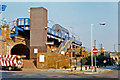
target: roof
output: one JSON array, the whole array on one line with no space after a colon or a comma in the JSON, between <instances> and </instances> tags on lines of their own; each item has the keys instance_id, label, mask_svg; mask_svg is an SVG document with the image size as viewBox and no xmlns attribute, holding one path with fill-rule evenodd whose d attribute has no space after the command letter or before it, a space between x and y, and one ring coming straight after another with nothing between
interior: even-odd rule
<instances>
[{"instance_id":1,"label":"roof","mask_svg":"<svg viewBox=\"0 0 120 80\"><path fill-rule=\"evenodd\" d=\"M55 24L51 27L54 29L59 32L60 32L62 28L62 32L63 31L67 33L69 33L69 31L65 28L58 24Z\"/></svg>"}]
</instances>

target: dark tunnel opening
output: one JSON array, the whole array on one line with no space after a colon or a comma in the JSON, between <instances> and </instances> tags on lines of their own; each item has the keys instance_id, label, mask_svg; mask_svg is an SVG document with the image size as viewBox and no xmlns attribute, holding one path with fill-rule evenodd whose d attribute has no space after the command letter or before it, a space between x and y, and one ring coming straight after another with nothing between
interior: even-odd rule
<instances>
[{"instance_id":1,"label":"dark tunnel opening","mask_svg":"<svg viewBox=\"0 0 120 80\"><path fill-rule=\"evenodd\" d=\"M23 59L30 59L30 52L29 48L25 45L21 44L18 44L14 46L11 50L11 55L24 55L27 56Z\"/></svg>"}]
</instances>

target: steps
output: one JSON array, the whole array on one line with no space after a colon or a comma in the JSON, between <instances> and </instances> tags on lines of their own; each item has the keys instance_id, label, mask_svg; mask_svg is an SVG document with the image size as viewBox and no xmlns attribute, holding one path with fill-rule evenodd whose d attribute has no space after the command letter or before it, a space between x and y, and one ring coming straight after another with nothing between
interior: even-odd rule
<instances>
[{"instance_id":1,"label":"steps","mask_svg":"<svg viewBox=\"0 0 120 80\"><path fill-rule=\"evenodd\" d=\"M23 68L26 69L37 69L35 65L33 60L23 60Z\"/></svg>"},{"instance_id":2,"label":"steps","mask_svg":"<svg viewBox=\"0 0 120 80\"><path fill-rule=\"evenodd\" d=\"M64 42L62 42L58 48L54 53L60 54L62 50L63 51L66 52L69 47L70 49L70 46L72 42L72 40L68 40L68 38L66 38Z\"/></svg>"}]
</instances>

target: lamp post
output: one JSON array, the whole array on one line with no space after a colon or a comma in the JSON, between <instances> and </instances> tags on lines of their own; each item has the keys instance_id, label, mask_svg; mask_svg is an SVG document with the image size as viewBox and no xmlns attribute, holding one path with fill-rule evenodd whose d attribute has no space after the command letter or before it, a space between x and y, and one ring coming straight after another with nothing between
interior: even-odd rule
<instances>
[{"instance_id":1,"label":"lamp post","mask_svg":"<svg viewBox=\"0 0 120 80\"><path fill-rule=\"evenodd\" d=\"M0 28L2 24L1 18L2 20L2 3L1 1L0 10Z\"/></svg>"},{"instance_id":2,"label":"lamp post","mask_svg":"<svg viewBox=\"0 0 120 80\"><path fill-rule=\"evenodd\" d=\"M49 23L48 26L52 26L56 23L52 20L48 20L47 23Z\"/></svg>"},{"instance_id":3,"label":"lamp post","mask_svg":"<svg viewBox=\"0 0 120 80\"><path fill-rule=\"evenodd\" d=\"M93 35L92 37L93 33L92 34L93 29L92 31L94 24L91 24L91 69L93 73L93 55L92 48L93 50L92 41ZM99 23L99 25L105 25L105 23Z\"/></svg>"},{"instance_id":4,"label":"lamp post","mask_svg":"<svg viewBox=\"0 0 120 80\"><path fill-rule=\"evenodd\" d=\"M7 6L6 5L2 5L2 1L0 4L0 28L2 24L1 18L2 20L2 11L6 11L5 10Z\"/></svg>"},{"instance_id":5,"label":"lamp post","mask_svg":"<svg viewBox=\"0 0 120 80\"><path fill-rule=\"evenodd\" d=\"M4 17L1 21L2 26L3 25L7 25L7 19L5 18Z\"/></svg>"},{"instance_id":6,"label":"lamp post","mask_svg":"<svg viewBox=\"0 0 120 80\"><path fill-rule=\"evenodd\" d=\"M117 45L119 47L120 44L115 44L114 45L114 55L116 51L117 53L116 46ZM118 48L118 49L119 49L120 48Z\"/></svg>"},{"instance_id":7,"label":"lamp post","mask_svg":"<svg viewBox=\"0 0 120 80\"><path fill-rule=\"evenodd\" d=\"M91 24L91 69L93 73L93 58L92 45L92 28L94 25L95 24Z\"/></svg>"},{"instance_id":8,"label":"lamp post","mask_svg":"<svg viewBox=\"0 0 120 80\"><path fill-rule=\"evenodd\" d=\"M73 46L72 48L73 45L71 43L71 72L72 70L72 58L73 50ZM72 36L72 40L73 42L73 37L72 28L71 26L70 28Z\"/></svg>"},{"instance_id":9,"label":"lamp post","mask_svg":"<svg viewBox=\"0 0 120 80\"><path fill-rule=\"evenodd\" d=\"M119 58L119 54L120 56L119 51L120 47L119 49L120 44L118 43L119 44L114 44L114 55L118 55L117 63L118 65ZM118 49L117 47L118 50L116 50L116 46L118 46Z\"/></svg>"}]
</instances>

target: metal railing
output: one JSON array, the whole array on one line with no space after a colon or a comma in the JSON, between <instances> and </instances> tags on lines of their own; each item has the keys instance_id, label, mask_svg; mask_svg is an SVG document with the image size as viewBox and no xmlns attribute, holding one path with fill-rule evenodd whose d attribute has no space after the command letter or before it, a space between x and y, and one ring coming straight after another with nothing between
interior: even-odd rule
<instances>
[{"instance_id":1,"label":"metal railing","mask_svg":"<svg viewBox=\"0 0 120 80\"><path fill-rule=\"evenodd\" d=\"M62 38L62 34L59 32L49 27L48 28L47 33L48 33L55 36Z\"/></svg>"},{"instance_id":2,"label":"metal railing","mask_svg":"<svg viewBox=\"0 0 120 80\"><path fill-rule=\"evenodd\" d=\"M67 34L67 36L57 31L56 30L49 27L48 26L47 33L49 34L60 38L65 39L68 37L69 40L71 40L71 36L70 38ZM13 37L18 35L18 31L17 33L16 31L20 30L21 31L25 31L22 29L25 29L17 26L14 26L14 27L11 31L15 28L15 29L15 33L13 33L12 32L11 37ZM83 43L79 41L74 39L74 42L79 45ZM30 26L27 27L30 29Z\"/></svg>"},{"instance_id":3,"label":"metal railing","mask_svg":"<svg viewBox=\"0 0 120 80\"><path fill-rule=\"evenodd\" d=\"M60 53L62 49L62 48L65 44L68 39L67 37L64 42L61 43L57 50L54 51L54 53L60 54Z\"/></svg>"},{"instance_id":4,"label":"metal railing","mask_svg":"<svg viewBox=\"0 0 120 80\"><path fill-rule=\"evenodd\" d=\"M47 33L51 34L51 35L59 37L65 39L66 37L66 36L55 30L49 27L48 28ZM76 44L81 45L83 43L77 40L73 39L73 40ZM71 40L73 38L69 37L67 37Z\"/></svg>"}]
</instances>

